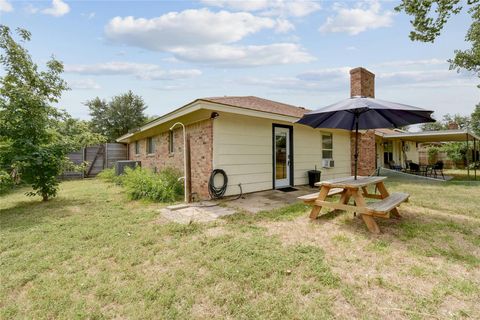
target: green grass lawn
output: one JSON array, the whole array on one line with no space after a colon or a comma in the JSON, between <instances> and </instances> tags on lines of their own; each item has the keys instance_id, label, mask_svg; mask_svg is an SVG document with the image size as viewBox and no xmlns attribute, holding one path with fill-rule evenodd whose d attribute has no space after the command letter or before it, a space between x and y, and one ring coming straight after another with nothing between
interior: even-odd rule
<instances>
[{"instance_id":1,"label":"green grass lawn","mask_svg":"<svg viewBox=\"0 0 480 320\"><path fill-rule=\"evenodd\" d=\"M462 181L470 180L474 180L475 178L473 169L470 169L470 176L468 176L468 171L465 169L445 169L444 172L445 175L452 176L454 181L455 180ZM477 169L477 180L480 181L480 169Z\"/></svg>"},{"instance_id":2,"label":"green grass lawn","mask_svg":"<svg viewBox=\"0 0 480 320\"><path fill-rule=\"evenodd\" d=\"M62 182L58 198L46 203L24 196L25 188L0 197L0 318L65 319L79 318L186 319L241 319L264 318L270 319L379 318L411 319L478 318L480 311L480 183L454 181L445 183L424 184L388 181L388 189L410 192L411 202L401 206L402 220L379 220L383 234L376 236L369 234L361 220L347 213L323 215L314 223L308 220L308 208L301 204L255 215L240 213L210 224L179 225L163 221L158 212L162 205L128 200L120 187L97 180Z\"/></svg>"}]
</instances>

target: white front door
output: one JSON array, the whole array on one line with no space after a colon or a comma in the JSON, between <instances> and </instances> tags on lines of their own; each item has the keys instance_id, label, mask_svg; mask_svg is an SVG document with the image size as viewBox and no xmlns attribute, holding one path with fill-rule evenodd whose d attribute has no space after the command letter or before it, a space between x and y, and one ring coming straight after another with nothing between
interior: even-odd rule
<instances>
[{"instance_id":1,"label":"white front door","mask_svg":"<svg viewBox=\"0 0 480 320\"><path fill-rule=\"evenodd\" d=\"M290 129L282 127L274 127L274 145L273 149L274 155L273 159L274 161L274 185L276 189L279 188L290 186L290 178L291 174L290 155L291 150L290 149Z\"/></svg>"}]
</instances>

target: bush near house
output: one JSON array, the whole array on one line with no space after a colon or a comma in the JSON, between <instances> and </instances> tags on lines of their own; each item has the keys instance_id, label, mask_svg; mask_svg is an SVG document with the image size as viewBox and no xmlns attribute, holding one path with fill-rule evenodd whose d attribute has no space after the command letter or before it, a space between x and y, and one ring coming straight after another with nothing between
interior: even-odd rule
<instances>
[{"instance_id":1,"label":"bush near house","mask_svg":"<svg viewBox=\"0 0 480 320\"><path fill-rule=\"evenodd\" d=\"M116 176L113 168L111 169L106 169L99 174L99 178L122 185L125 189L129 197L134 200L145 199L160 202L173 202L179 199L182 194L183 196L183 185L179 178L182 175L176 170L171 168L167 168L157 173L154 172L149 169L137 168L136 169L126 168L125 173L120 176Z\"/></svg>"}]
</instances>

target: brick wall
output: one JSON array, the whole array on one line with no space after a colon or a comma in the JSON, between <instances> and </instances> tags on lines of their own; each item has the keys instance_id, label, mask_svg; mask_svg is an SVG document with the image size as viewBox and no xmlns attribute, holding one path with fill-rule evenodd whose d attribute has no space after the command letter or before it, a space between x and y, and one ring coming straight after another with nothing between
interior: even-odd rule
<instances>
[{"instance_id":1,"label":"brick wall","mask_svg":"<svg viewBox=\"0 0 480 320\"><path fill-rule=\"evenodd\" d=\"M351 97L358 96L375 98L375 75L371 72L364 68L358 67L350 70L350 81Z\"/></svg>"},{"instance_id":2,"label":"brick wall","mask_svg":"<svg viewBox=\"0 0 480 320\"><path fill-rule=\"evenodd\" d=\"M213 121L209 119L186 126L186 131L190 138L191 170L191 179L192 193L196 193L201 199L205 199L209 198L208 189L208 182L210 174L212 170L213 146ZM150 155L146 154L146 139L139 140L140 146L140 155L135 155L135 142L129 143L129 159L134 160L140 160L142 163L142 167L145 167L160 171L164 168L169 167L175 168L183 174L184 169L183 140L183 132L180 126L174 130L174 151L171 155L169 152L169 131L164 132L154 137L155 145L155 153Z\"/></svg>"},{"instance_id":3,"label":"brick wall","mask_svg":"<svg viewBox=\"0 0 480 320\"><path fill-rule=\"evenodd\" d=\"M358 154L359 152L358 161L358 175L363 176L367 176L373 173L375 169L376 165L375 140L375 130L369 130L363 134L359 132L358 145ZM351 174L354 175L354 168L355 160L354 162L355 142L355 132L351 132Z\"/></svg>"},{"instance_id":4,"label":"brick wall","mask_svg":"<svg viewBox=\"0 0 480 320\"><path fill-rule=\"evenodd\" d=\"M358 175L370 175L376 168L375 135L374 130L369 130L363 134L359 132L358 145L358 151L359 155L358 160ZM372 72L360 67L351 70L350 73L351 93L351 97L358 96L374 98L375 96L375 76ZM355 138L355 131L351 135L351 144L352 166L351 173L354 174L354 168Z\"/></svg>"}]
</instances>

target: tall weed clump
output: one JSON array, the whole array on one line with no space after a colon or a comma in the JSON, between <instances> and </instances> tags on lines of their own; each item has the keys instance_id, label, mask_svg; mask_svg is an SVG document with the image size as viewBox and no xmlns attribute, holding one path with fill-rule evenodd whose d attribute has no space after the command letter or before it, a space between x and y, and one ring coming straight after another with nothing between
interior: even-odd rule
<instances>
[{"instance_id":1,"label":"tall weed clump","mask_svg":"<svg viewBox=\"0 0 480 320\"><path fill-rule=\"evenodd\" d=\"M111 182L118 183L124 187L129 197L134 200L145 199L158 202L173 202L179 199L183 194L183 181L179 181L180 174L177 170L170 168L164 169L157 173L153 172L152 170L139 167L133 169L126 167L123 175L116 176L114 170L110 169L104 170L99 174L99 178Z\"/></svg>"}]
</instances>

